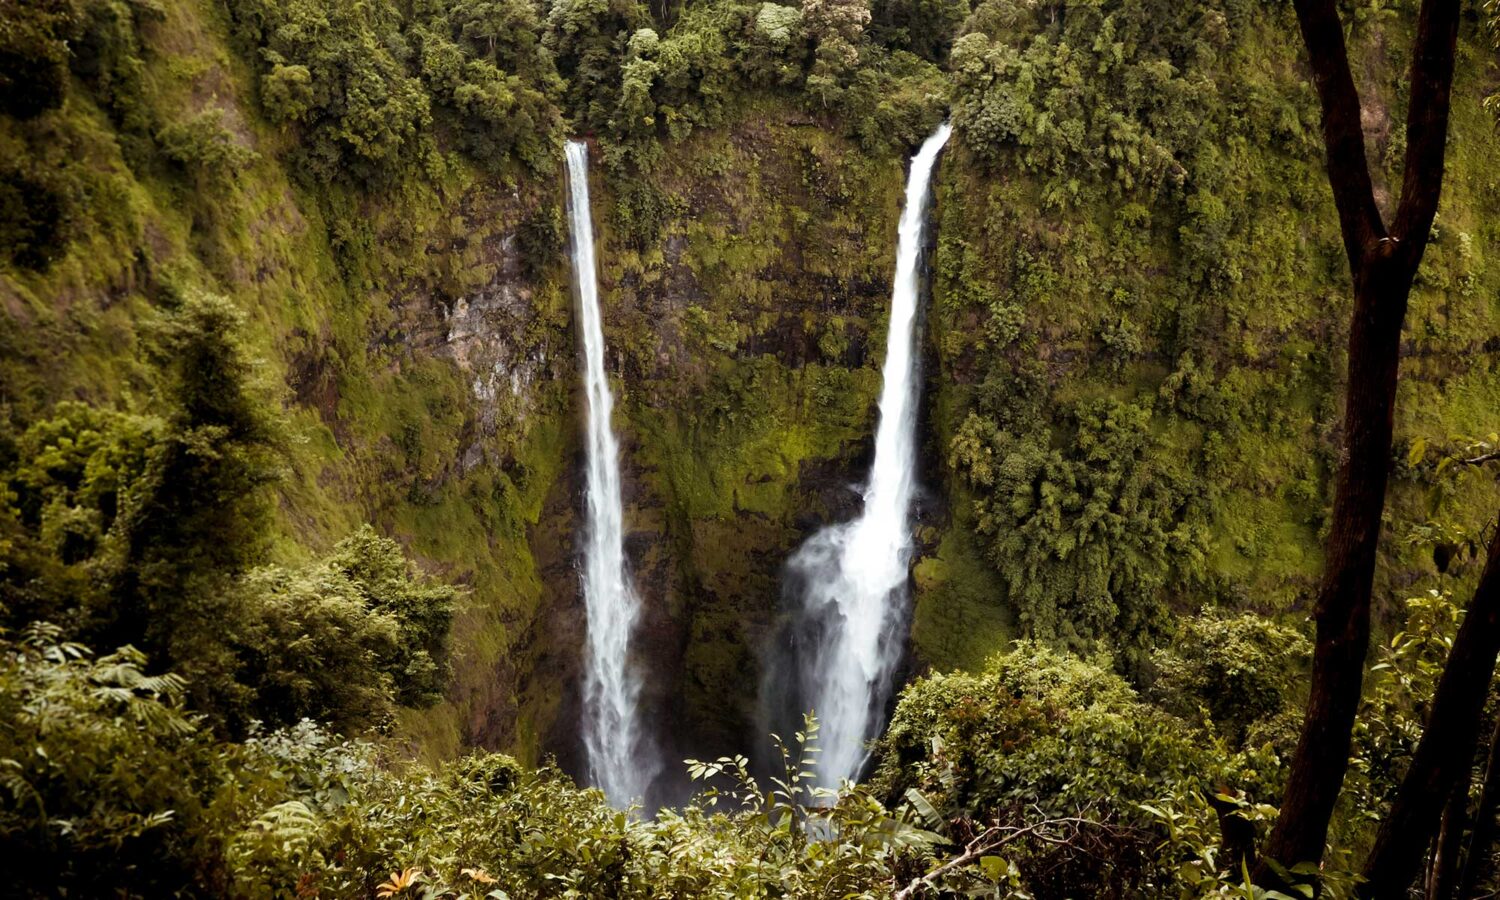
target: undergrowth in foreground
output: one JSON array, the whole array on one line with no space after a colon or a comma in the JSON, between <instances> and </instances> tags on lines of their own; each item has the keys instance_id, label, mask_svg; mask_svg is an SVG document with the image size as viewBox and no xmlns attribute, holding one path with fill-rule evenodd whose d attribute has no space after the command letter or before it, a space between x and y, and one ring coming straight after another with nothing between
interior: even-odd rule
<instances>
[{"instance_id":1,"label":"undergrowth in foreground","mask_svg":"<svg viewBox=\"0 0 1500 900\"><path fill-rule=\"evenodd\" d=\"M598 790L582 789L553 767L530 768L499 754L477 754L434 766L399 761L380 740L343 737L310 720L236 741L218 739L187 703L183 679L148 673L144 656L130 648L100 657L40 623L0 639L0 837L27 861L10 885L21 896L214 894L242 897L550 897L693 898L950 896L954 892L1014 898L1097 896L1267 897L1245 886L1219 830L1225 814L1253 833L1275 812L1264 803L1277 792L1287 731L1278 725L1301 702L1289 689L1307 640L1243 616L1190 622L1180 656L1163 650L1157 661L1165 673L1152 698L1138 693L1108 666L1025 643L992 658L982 675L933 676L904 693L888 734L876 749L880 764L869 786L817 787L818 726L813 717L781 747L781 771L757 781L743 756L685 763L700 791L686 806L647 817L610 808ZM1459 618L1450 598L1438 594L1413 602L1415 630L1387 653L1364 714L1351 802L1379 806L1398 774L1389 767L1435 674L1432 651L1450 639ZM1278 648L1246 656L1233 684L1215 677L1226 640ZM1326 897L1344 897L1350 883L1334 866L1325 874ZM1225 708L1219 702L1242 689L1263 700L1251 710ZM1353 815L1342 838L1358 844L1362 827ZM1182 719L1167 708L1202 710Z\"/></svg>"}]
</instances>

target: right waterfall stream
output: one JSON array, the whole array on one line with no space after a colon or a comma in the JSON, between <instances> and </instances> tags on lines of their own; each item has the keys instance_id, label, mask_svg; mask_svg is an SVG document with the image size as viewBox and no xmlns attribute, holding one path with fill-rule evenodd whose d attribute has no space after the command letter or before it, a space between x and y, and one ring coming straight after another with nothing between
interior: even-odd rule
<instances>
[{"instance_id":1,"label":"right waterfall stream","mask_svg":"<svg viewBox=\"0 0 1500 900\"><path fill-rule=\"evenodd\" d=\"M916 417L920 388L916 343L931 176L951 130L946 122L929 137L911 160L902 211L874 455L858 519L821 528L788 560L786 578L788 600L795 606L790 651L796 664L784 673L771 666L762 707L784 710L790 701L815 712L821 727L817 781L828 788L858 777L866 757L865 743L879 732L902 654L909 601L908 580L913 548L910 515L916 471Z\"/></svg>"}]
</instances>

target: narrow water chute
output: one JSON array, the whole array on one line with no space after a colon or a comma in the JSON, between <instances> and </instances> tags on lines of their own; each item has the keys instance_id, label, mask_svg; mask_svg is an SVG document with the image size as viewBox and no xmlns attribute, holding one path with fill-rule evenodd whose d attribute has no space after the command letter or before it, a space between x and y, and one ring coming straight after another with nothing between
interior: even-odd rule
<instances>
[{"instance_id":1,"label":"narrow water chute","mask_svg":"<svg viewBox=\"0 0 1500 900\"><path fill-rule=\"evenodd\" d=\"M798 701L809 703L821 722L818 780L828 788L857 777L865 761L865 743L879 732L904 643L909 571L913 548L910 517L916 470L916 417L920 391L916 338L931 175L951 131L946 122L927 139L911 161L901 219L874 458L863 495L863 510L857 519L823 528L806 541L789 561L787 577L800 601L796 658Z\"/></svg>"},{"instance_id":2,"label":"narrow water chute","mask_svg":"<svg viewBox=\"0 0 1500 900\"><path fill-rule=\"evenodd\" d=\"M583 568L583 586L587 624L583 695L583 733L590 783L602 789L612 804L619 808L642 799L660 765L639 723L640 680L631 666L631 647L641 607L626 564L623 541L624 521L618 442L611 423L614 402L606 372L589 193L587 144L570 140L566 145L573 275L579 303L579 329L584 344L583 377L587 409L586 438L586 480L587 514Z\"/></svg>"}]
</instances>

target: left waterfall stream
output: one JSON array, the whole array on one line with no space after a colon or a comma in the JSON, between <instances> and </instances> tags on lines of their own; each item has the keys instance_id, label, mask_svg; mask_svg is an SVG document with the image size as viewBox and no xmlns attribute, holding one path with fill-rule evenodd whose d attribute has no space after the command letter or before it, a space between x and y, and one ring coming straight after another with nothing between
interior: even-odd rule
<instances>
[{"instance_id":1,"label":"left waterfall stream","mask_svg":"<svg viewBox=\"0 0 1500 900\"><path fill-rule=\"evenodd\" d=\"M640 678L632 667L631 650L641 607L624 555L624 521L618 442L612 426L613 398L607 376L588 180L588 147L582 141L568 141L566 151L572 266L579 313L579 331L583 344L583 381L586 399L586 478L587 516L582 577L587 629L583 697L583 734L589 781L602 790L617 809L642 801L661 766L659 756L639 720Z\"/></svg>"}]
</instances>

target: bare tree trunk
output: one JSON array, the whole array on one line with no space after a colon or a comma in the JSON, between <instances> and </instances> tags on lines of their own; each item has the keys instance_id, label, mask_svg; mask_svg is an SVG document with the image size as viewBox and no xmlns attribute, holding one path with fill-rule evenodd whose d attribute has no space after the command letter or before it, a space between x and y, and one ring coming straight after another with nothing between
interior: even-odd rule
<instances>
[{"instance_id":1,"label":"bare tree trunk","mask_svg":"<svg viewBox=\"0 0 1500 900\"><path fill-rule=\"evenodd\" d=\"M672 26L678 20L681 8L681 0L650 0L649 8L655 25L664 32Z\"/></svg>"},{"instance_id":2,"label":"bare tree trunk","mask_svg":"<svg viewBox=\"0 0 1500 900\"><path fill-rule=\"evenodd\" d=\"M1264 885L1282 882L1275 869L1322 859L1329 823L1347 769L1352 729L1359 701L1369 637L1371 592L1389 465L1401 333L1409 291L1427 242L1440 193L1459 6L1458 0L1423 0L1412 62L1407 147L1401 199L1394 224L1388 232L1376 205L1366 159L1358 94L1350 72L1342 27L1334 0L1294 0L1321 105L1328 172L1353 281L1355 304L1349 339L1349 365L1344 424L1345 447L1336 476L1334 504L1326 546L1326 563L1315 609L1316 639L1308 704L1280 812L1254 876Z\"/></svg>"},{"instance_id":3,"label":"bare tree trunk","mask_svg":"<svg viewBox=\"0 0 1500 900\"><path fill-rule=\"evenodd\" d=\"M1365 863L1362 896L1382 900L1401 898L1420 870L1422 849L1438 826L1442 805L1460 782L1466 792L1484 706L1500 650L1500 526L1489 543L1487 562L1446 661L1420 741Z\"/></svg>"},{"instance_id":4,"label":"bare tree trunk","mask_svg":"<svg viewBox=\"0 0 1500 900\"><path fill-rule=\"evenodd\" d=\"M1480 800L1465 858L1458 896L1463 900L1470 900L1479 896L1480 887L1490 874L1490 858L1497 831L1497 815L1500 811L1500 715L1497 715L1494 729L1491 737Z\"/></svg>"}]
</instances>

